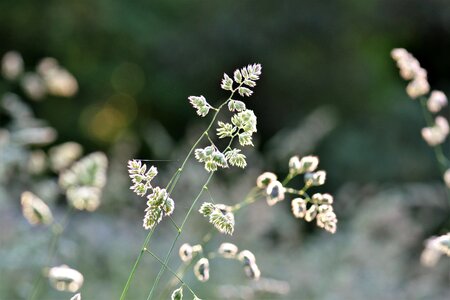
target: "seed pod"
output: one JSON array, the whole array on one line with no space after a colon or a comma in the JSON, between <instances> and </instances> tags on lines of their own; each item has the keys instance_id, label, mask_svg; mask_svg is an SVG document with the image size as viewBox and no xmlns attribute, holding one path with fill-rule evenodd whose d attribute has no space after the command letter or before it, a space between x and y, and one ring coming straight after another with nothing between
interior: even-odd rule
<instances>
[{"instance_id":1,"label":"seed pod","mask_svg":"<svg viewBox=\"0 0 450 300\"><path fill-rule=\"evenodd\" d=\"M184 244L180 246L179 253L180 259L184 262L188 262L192 259L193 255L193 250L191 245L187 243Z\"/></svg>"},{"instance_id":2,"label":"seed pod","mask_svg":"<svg viewBox=\"0 0 450 300\"><path fill-rule=\"evenodd\" d=\"M194 269L194 273L197 279L202 282L206 282L209 278L209 260L206 258L202 258L195 264Z\"/></svg>"},{"instance_id":3,"label":"seed pod","mask_svg":"<svg viewBox=\"0 0 450 300\"><path fill-rule=\"evenodd\" d=\"M219 248L218 251L219 254L226 258L235 258L238 251L238 247L235 245L231 243L222 243Z\"/></svg>"}]
</instances>

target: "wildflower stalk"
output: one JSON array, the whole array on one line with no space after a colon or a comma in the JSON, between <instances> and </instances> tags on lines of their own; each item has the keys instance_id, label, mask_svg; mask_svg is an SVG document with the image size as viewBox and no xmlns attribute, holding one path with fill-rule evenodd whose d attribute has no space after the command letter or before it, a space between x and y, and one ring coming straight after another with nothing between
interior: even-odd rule
<instances>
[{"instance_id":1,"label":"wildflower stalk","mask_svg":"<svg viewBox=\"0 0 450 300\"><path fill-rule=\"evenodd\" d=\"M438 145L430 146L433 148L434 152L441 174L442 178L449 166L449 161L447 157L445 155L441 144L436 144ZM427 108L427 100L423 95L419 100L424 118L428 126L430 127L434 125L433 117ZM446 186L446 192L449 203L450 203L450 188Z\"/></svg>"},{"instance_id":2,"label":"wildflower stalk","mask_svg":"<svg viewBox=\"0 0 450 300\"><path fill-rule=\"evenodd\" d=\"M435 155L441 169L442 173L444 173L447 167L449 162L447 158L444 154L444 152L441 144L439 144L432 147L435 153ZM425 97L420 97L420 102L423 114L427 124L427 126L433 126L434 124L433 118L431 114L427 109L426 102L427 101Z\"/></svg>"},{"instance_id":3,"label":"wildflower stalk","mask_svg":"<svg viewBox=\"0 0 450 300\"><path fill-rule=\"evenodd\" d=\"M187 162L198 145L202 141L204 137L208 137L208 133L213 125L218 115L221 110L232 98L237 90L241 87L242 83L237 88L232 90L230 95L228 99L221 104L218 108L214 108L215 112L209 124L203 133L199 137L193 145L189 151L182 164L177 170L169 181L167 188L169 196L173 191L182 173ZM127 294L130 284L134 277L137 268L140 262L143 253L145 252L144 249L148 248L149 242L154 231L154 227L148 234L144 242L140 252L136 260L130 273L121 295L120 300L124 300ZM167 261L171 253L176 242L182 231L182 229L194 206L196 202L203 192L203 188L202 190L197 198L193 203L190 208L180 228L173 222L177 229L177 235L172 244L171 249L166 257ZM163 266L157 276L157 280L151 290L148 299L151 299L152 294L154 289L158 283L161 276L164 270L164 266ZM213 171L204 186L206 186L212 176L214 172Z\"/></svg>"},{"instance_id":4,"label":"wildflower stalk","mask_svg":"<svg viewBox=\"0 0 450 300\"><path fill-rule=\"evenodd\" d=\"M52 235L49 244L48 253L46 262L45 266L48 267L50 264L57 250L60 238L65 230L73 213L73 206L70 206L63 219L61 223L56 223L52 225ZM43 275L41 271L37 276L33 285L33 287L29 296L27 299L30 300L38 299L39 292L42 284Z\"/></svg>"},{"instance_id":5,"label":"wildflower stalk","mask_svg":"<svg viewBox=\"0 0 450 300\"><path fill-rule=\"evenodd\" d=\"M125 299L127 293L132 280L134 277L134 275L139 264L142 256L145 251L146 247L147 246L154 231L156 227L153 227L146 237L140 252L133 266L126 283L123 290L121 294L120 300Z\"/></svg>"}]
</instances>

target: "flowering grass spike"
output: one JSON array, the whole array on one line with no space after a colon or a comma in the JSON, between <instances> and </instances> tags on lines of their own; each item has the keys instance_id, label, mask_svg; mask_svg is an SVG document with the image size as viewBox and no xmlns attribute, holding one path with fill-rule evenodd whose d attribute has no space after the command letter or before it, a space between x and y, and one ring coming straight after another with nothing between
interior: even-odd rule
<instances>
[{"instance_id":1,"label":"flowering grass spike","mask_svg":"<svg viewBox=\"0 0 450 300\"><path fill-rule=\"evenodd\" d=\"M230 207L222 204L214 204L206 202L202 204L202 205L199 211L202 215L209 218L209 222L215 226L221 233L225 233L231 235L234 230L234 226L235 222L233 214Z\"/></svg>"},{"instance_id":2,"label":"flowering grass spike","mask_svg":"<svg viewBox=\"0 0 450 300\"><path fill-rule=\"evenodd\" d=\"M155 178L158 173L157 168L152 165L147 172L147 166L139 160L130 160L128 163L128 172L133 184L130 188L138 195L142 197L146 195L148 189L152 189L151 180Z\"/></svg>"}]
</instances>

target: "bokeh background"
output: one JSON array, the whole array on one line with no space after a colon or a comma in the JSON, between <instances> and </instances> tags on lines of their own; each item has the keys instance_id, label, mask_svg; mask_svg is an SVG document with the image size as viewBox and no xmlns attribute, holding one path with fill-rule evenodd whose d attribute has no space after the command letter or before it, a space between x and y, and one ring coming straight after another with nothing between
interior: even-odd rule
<instances>
[{"instance_id":1,"label":"bokeh background","mask_svg":"<svg viewBox=\"0 0 450 300\"><path fill-rule=\"evenodd\" d=\"M26 174L26 163L32 151L71 141L81 143L85 154L102 150L109 158L108 180L99 210L92 213L77 213L71 218L52 264L68 264L84 273L83 299L117 299L146 234L141 225L145 203L129 191L126 163L130 157L170 161L156 163L161 172L158 182L164 185L206 123L197 117L187 100L187 96L203 94L211 103L218 103L228 95L220 89L221 74L250 63L262 63L263 75L247 105L258 116L258 131L254 150L247 150L249 168L245 170L227 170L215 179L211 189L216 201L231 204L241 201L262 171L272 170L281 176L287 173L287 160L293 155L315 154L321 158L320 167L328 172L327 183L320 191L335 194L335 210L339 219L337 234L331 235L291 216L288 202L270 208L262 201L239 216L233 237L216 236L210 244L210 250L225 240L255 252L264 280L258 284L247 280L238 264L217 260L211 266L211 281L200 285L189 271L186 279L203 299L364 299L449 299L450 262L447 258L431 269L420 265L420 256L425 238L449 231L449 209L434 154L420 137L420 129L425 126L418 104L408 98L396 67L389 54L393 47L404 47L413 53L427 71L431 87L450 93L450 3L446 0L424 0L206 1L159 0L151 1L43 1L0 1L0 55L14 49L22 54L26 69L32 71L43 57L53 57L77 78L79 89L75 96L68 98L49 96L39 101L29 100L18 84L1 79L0 93L15 92L31 108L36 117L58 131L57 139L48 145L4 145L0 150L0 258L0 299L25 299L46 258L50 229L43 227L31 227L21 215L20 192L31 189L53 208L56 219L62 219L68 205L55 184L56 175L49 171L37 176ZM192 162L173 195L177 205L175 219L179 220L206 176L201 166ZM131 287L129 299L146 299L160 264L146 255ZM210 227L203 218L194 213L180 242L197 243ZM175 233L169 222L163 222L152 242L156 253L164 255ZM72 294L55 291L46 283L41 289L41 299L69 299ZM0 127L8 131L9 118L0 110ZM174 255L170 265L177 268L181 261ZM162 286L172 279L167 271Z\"/></svg>"}]
</instances>

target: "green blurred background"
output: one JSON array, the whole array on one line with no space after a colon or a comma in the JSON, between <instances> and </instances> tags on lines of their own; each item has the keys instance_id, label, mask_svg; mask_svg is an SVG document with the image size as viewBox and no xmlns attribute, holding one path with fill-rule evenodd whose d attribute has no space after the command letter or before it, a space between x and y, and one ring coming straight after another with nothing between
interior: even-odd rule
<instances>
[{"instance_id":1,"label":"green blurred background","mask_svg":"<svg viewBox=\"0 0 450 300\"><path fill-rule=\"evenodd\" d=\"M261 171L270 170L286 174L288 157L313 153L321 157L321 167L329 172L325 190L336 195L336 210L339 220L338 232L333 237L289 217L289 203L270 209L262 205L237 226L233 241L256 252L263 275L290 284L288 295L256 292L255 299L449 299L449 260L432 269L421 267L419 259L424 240L430 235L443 233L448 216L444 190L432 151L420 138L420 129L425 126L418 103L409 100L390 54L392 47L403 47L412 52L427 71L431 87L450 93L450 3L446 0L435 0L233 1L103 1L12 1L2 0L0 4L0 55L12 49L22 53L27 69L32 69L42 57L54 57L77 78L80 89L77 95L69 99L51 97L39 102L28 101L36 115L58 131L57 143L75 141L83 145L85 153L102 150L110 157L109 182L106 188L101 209L93 214L76 214L61 244L58 263L65 262L83 272L86 280L82 293L83 299L117 299L145 234L140 226L144 203L127 190L126 161L132 157L175 161L157 165L167 173L160 179L163 184L207 121L199 119L187 101L187 96L203 94L212 103L218 103L228 95L220 89L221 74L250 63L262 63L263 75L247 105L259 117L256 150L247 152L251 166L246 172L228 171L215 182L217 196L232 203L240 201ZM22 190L31 187L28 180L3 180L2 218L0 299L22 299L26 293L45 256L46 230L30 229L20 215L19 195ZM221 273L205 284L195 283L191 274L188 278L206 299L239 299L225 294L243 283L239 267L220 262L216 267ZM131 290L130 299L145 299L159 265L148 256ZM193 193L201 186L202 170L193 165L179 191L180 198L186 190ZM195 243L208 228L197 214L184 241ZM164 254L173 234L168 223L155 238L157 252ZM41 299L70 299L70 294L57 293L46 287ZM56 197L55 204L61 212L65 209L64 199ZM263 214L264 225L259 224L258 214ZM9 88L2 82L0 93ZM188 198L179 207L188 207ZM174 269L180 262L173 258Z\"/></svg>"}]
</instances>

